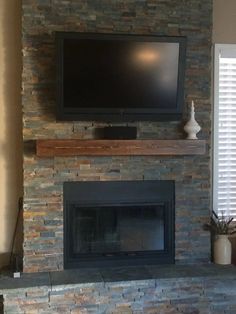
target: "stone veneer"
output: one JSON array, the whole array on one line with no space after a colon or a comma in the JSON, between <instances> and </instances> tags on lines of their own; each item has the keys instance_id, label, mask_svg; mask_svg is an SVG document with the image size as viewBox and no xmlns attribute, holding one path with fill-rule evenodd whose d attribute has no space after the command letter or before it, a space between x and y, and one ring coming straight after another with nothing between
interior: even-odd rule
<instances>
[{"instance_id":1,"label":"stone veneer","mask_svg":"<svg viewBox=\"0 0 236 314\"><path fill-rule=\"evenodd\" d=\"M55 31L65 31L142 34L184 36L188 37L185 89L186 99L183 118L186 118L187 110L186 105L193 98L196 102L196 117L202 127L200 137L206 139L210 144L211 116L210 94L211 78L211 46L212 0L89 0L23 0L23 93L22 97L23 107L23 134L25 143L34 139L65 138L93 138L95 127L103 127L106 123L82 122L55 122ZM202 224L209 218L210 196L210 164L209 147L205 156L157 157L98 157L37 158L34 151L26 146L24 157L24 272L32 272L58 270L63 270L63 218L62 193L64 181L95 180L146 180L154 179L163 180L168 179L176 181L176 262L181 263L209 262L210 250L209 233L202 231ZM175 139L183 138L181 122L138 122L133 124L137 126L139 138Z\"/></svg>"},{"instance_id":2,"label":"stone veneer","mask_svg":"<svg viewBox=\"0 0 236 314\"><path fill-rule=\"evenodd\" d=\"M218 266L190 267L174 265L170 267L152 267L148 268L142 267L105 269L100 272L96 270L76 270L48 273L24 274L21 279L0 278L0 293L3 297L4 314L55 314L59 313L74 314L176 314L236 314L236 275L234 266Z\"/></svg>"}]
</instances>

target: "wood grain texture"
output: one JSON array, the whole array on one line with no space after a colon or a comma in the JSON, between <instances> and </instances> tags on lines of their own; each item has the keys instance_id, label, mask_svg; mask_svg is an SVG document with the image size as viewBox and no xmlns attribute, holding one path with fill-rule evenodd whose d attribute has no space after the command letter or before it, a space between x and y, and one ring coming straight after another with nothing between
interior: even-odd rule
<instances>
[{"instance_id":1,"label":"wood grain texture","mask_svg":"<svg viewBox=\"0 0 236 314\"><path fill-rule=\"evenodd\" d=\"M206 148L206 144L205 140L88 140L66 139L61 140L37 140L36 143L38 157L70 156L129 156L133 155L140 156L165 155L201 155L205 154Z\"/></svg>"}]
</instances>

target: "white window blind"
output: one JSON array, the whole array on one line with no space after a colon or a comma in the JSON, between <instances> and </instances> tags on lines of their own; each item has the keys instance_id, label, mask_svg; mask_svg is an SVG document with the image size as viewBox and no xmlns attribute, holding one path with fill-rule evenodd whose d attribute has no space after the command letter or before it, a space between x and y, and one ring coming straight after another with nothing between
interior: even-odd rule
<instances>
[{"instance_id":1,"label":"white window blind","mask_svg":"<svg viewBox=\"0 0 236 314\"><path fill-rule=\"evenodd\" d=\"M219 216L223 215L233 217L236 221L236 45L216 45L215 50L215 74L214 113L214 147L213 196L213 209Z\"/></svg>"}]
</instances>

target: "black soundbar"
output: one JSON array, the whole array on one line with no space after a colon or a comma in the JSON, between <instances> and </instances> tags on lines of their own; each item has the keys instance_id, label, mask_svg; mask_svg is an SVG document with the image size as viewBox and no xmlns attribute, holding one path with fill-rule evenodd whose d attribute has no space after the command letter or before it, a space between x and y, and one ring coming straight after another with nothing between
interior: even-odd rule
<instances>
[{"instance_id":1,"label":"black soundbar","mask_svg":"<svg viewBox=\"0 0 236 314\"><path fill-rule=\"evenodd\" d=\"M124 126L112 126L110 127L104 127L103 130L103 139L136 139L137 137L137 129L136 127Z\"/></svg>"}]
</instances>

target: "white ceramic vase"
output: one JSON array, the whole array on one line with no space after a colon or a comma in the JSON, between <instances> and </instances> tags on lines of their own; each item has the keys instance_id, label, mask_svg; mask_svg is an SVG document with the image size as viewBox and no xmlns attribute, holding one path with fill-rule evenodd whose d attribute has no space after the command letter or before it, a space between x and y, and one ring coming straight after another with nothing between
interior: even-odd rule
<instances>
[{"instance_id":1,"label":"white ceramic vase","mask_svg":"<svg viewBox=\"0 0 236 314\"><path fill-rule=\"evenodd\" d=\"M201 128L195 119L195 114L194 103L192 100L191 107L190 118L189 120L184 127L184 131L188 134L187 139L197 139L197 134L201 129Z\"/></svg>"},{"instance_id":2,"label":"white ceramic vase","mask_svg":"<svg viewBox=\"0 0 236 314\"><path fill-rule=\"evenodd\" d=\"M224 265L231 264L231 260L232 248L231 243L228 238L228 235L217 235L215 240L214 243L214 263Z\"/></svg>"}]
</instances>

